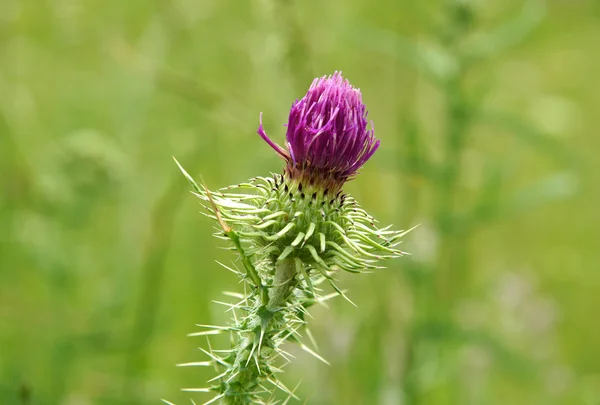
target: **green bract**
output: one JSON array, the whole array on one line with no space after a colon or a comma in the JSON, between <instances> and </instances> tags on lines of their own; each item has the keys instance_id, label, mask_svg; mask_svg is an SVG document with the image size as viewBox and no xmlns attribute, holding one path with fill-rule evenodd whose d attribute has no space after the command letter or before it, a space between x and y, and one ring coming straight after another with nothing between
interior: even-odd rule
<instances>
[{"instance_id":1,"label":"green bract","mask_svg":"<svg viewBox=\"0 0 600 405\"><path fill-rule=\"evenodd\" d=\"M300 261L305 271L327 277L329 273L339 269L351 272L359 272L377 267L375 262L383 257L398 256L403 253L395 248L403 232L375 228L373 218L366 213L351 196L339 192L333 197L286 181L283 175L275 175L269 178L258 177L249 182L226 188L219 193L212 194L212 198L225 223L235 229L243 242L248 246L247 254L260 260L265 260L275 263L288 258ZM208 202L207 193L201 193L197 196Z\"/></svg>"}]
</instances>

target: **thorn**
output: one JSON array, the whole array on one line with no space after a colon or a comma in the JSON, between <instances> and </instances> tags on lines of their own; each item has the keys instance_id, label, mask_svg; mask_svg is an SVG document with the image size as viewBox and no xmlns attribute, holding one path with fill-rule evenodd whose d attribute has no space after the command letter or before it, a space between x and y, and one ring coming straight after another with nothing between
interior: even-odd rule
<instances>
[{"instance_id":1,"label":"thorn","mask_svg":"<svg viewBox=\"0 0 600 405\"><path fill-rule=\"evenodd\" d=\"M224 332L223 330L210 330L208 331L196 332L187 334L186 336L189 337L203 336L212 335L216 335L220 334Z\"/></svg>"},{"instance_id":2,"label":"thorn","mask_svg":"<svg viewBox=\"0 0 600 405\"><path fill-rule=\"evenodd\" d=\"M276 387L278 388L287 394L292 396L294 399L299 400L299 398L291 391L281 382L277 380L272 378L268 378L267 380Z\"/></svg>"},{"instance_id":3,"label":"thorn","mask_svg":"<svg viewBox=\"0 0 600 405\"><path fill-rule=\"evenodd\" d=\"M210 383L219 379L225 376L228 372L228 370L227 370L222 373L218 375L207 381L208 382Z\"/></svg>"},{"instance_id":4,"label":"thorn","mask_svg":"<svg viewBox=\"0 0 600 405\"><path fill-rule=\"evenodd\" d=\"M210 192L207 187L203 184L202 186L207 196L219 223L225 233L228 234L231 232L232 228L227 225L222 218L221 214Z\"/></svg>"},{"instance_id":5,"label":"thorn","mask_svg":"<svg viewBox=\"0 0 600 405\"><path fill-rule=\"evenodd\" d=\"M287 356L294 358L296 358L290 354L285 352L281 350L279 350L278 353L278 355L285 359L288 363L291 363L291 359Z\"/></svg>"},{"instance_id":6,"label":"thorn","mask_svg":"<svg viewBox=\"0 0 600 405\"><path fill-rule=\"evenodd\" d=\"M181 391L186 392L206 392L206 393L210 392L210 389L206 388L182 388Z\"/></svg>"},{"instance_id":7,"label":"thorn","mask_svg":"<svg viewBox=\"0 0 600 405\"><path fill-rule=\"evenodd\" d=\"M221 330L226 331L230 329L230 327L226 326L209 325L201 324L196 324L195 326L212 329Z\"/></svg>"},{"instance_id":8,"label":"thorn","mask_svg":"<svg viewBox=\"0 0 600 405\"><path fill-rule=\"evenodd\" d=\"M209 339L207 337L207 340L210 352L205 350L201 348L199 348L200 350L214 360L214 367L215 371L218 371L217 364L217 363L222 365L223 366L227 367L231 366L220 358L212 354L212 347L211 347Z\"/></svg>"},{"instance_id":9,"label":"thorn","mask_svg":"<svg viewBox=\"0 0 600 405\"><path fill-rule=\"evenodd\" d=\"M253 356L255 349L256 351L257 346L255 342L252 344L252 348L250 353L247 359L246 364L245 366L247 367L250 361ZM260 342L259 343L260 345Z\"/></svg>"},{"instance_id":10,"label":"thorn","mask_svg":"<svg viewBox=\"0 0 600 405\"><path fill-rule=\"evenodd\" d=\"M219 261L218 260L214 260L226 270L228 270L234 274L240 275L243 274L239 271L231 268L232 267L227 266ZM226 234L225 236L227 236Z\"/></svg>"},{"instance_id":11,"label":"thorn","mask_svg":"<svg viewBox=\"0 0 600 405\"><path fill-rule=\"evenodd\" d=\"M358 308L358 306L345 295L343 291L338 288L332 280L328 279L328 280L330 284L338 294L339 294L346 300L355 307Z\"/></svg>"},{"instance_id":12,"label":"thorn","mask_svg":"<svg viewBox=\"0 0 600 405\"><path fill-rule=\"evenodd\" d=\"M229 383L240 374L239 373L238 371L234 372L225 382L225 383Z\"/></svg>"},{"instance_id":13,"label":"thorn","mask_svg":"<svg viewBox=\"0 0 600 405\"><path fill-rule=\"evenodd\" d=\"M258 375L262 375L262 374L260 366L258 357L259 357L258 353L257 352L255 356L253 356L254 358L258 373L260 374Z\"/></svg>"},{"instance_id":14,"label":"thorn","mask_svg":"<svg viewBox=\"0 0 600 405\"><path fill-rule=\"evenodd\" d=\"M194 180L189 174L180 164L174 156L173 155L173 159L180 170L184 175L188 181L192 186L196 192L200 193L202 192L195 181Z\"/></svg>"},{"instance_id":15,"label":"thorn","mask_svg":"<svg viewBox=\"0 0 600 405\"><path fill-rule=\"evenodd\" d=\"M208 366L212 365L212 362L208 361L203 361L199 362L196 362L182 363L175 365L178 367L200 366Z\"/></svg>"},{"instance_id":16,"label":"thorn","mask_svg":"<svg viewBox=\"0 0 600 405\"><path fill-rule=\"evenodd\" d=\"M215 402L219 400L225 396L225 394L221 394L206 402L202 405L208 405Z\"/></svg>"},{"instance_id":17,"label":"thorn","mask_svg":"<svg viewBox=\"0 0 600 405\"><path fill-rule=\"evenodd\" d=\"M292 391L292 394L289 395L281 405L287 405L287 404L292 397L293 399L293 395L292 395L299 387L302 381L303 380L300 380Z\"/></svg>"},{"instance_id":18,"label":"thorn","mask_svg":"<svg viewBox=\"0 0 600 405\"><path fill-rule=\"evenodd\" d=\"M313 336L312 333L309 328L305 328L306 333L308 337L311 342L311 344L316 348L314 349L318 350L318 346L316 341Z\"/></svg>"},{"instance_id":19,"label":"thorn","mask_svg":"<svg viewBox=\"0 0 600 405\"><path fill-rule=\"evenodd\" d=\"M239 299L243 299L246 297L243 295L238 293L226 291L223 292L224 295Z\"/></svg>"},{"instance_id":20,"label":"thorn","mask_svg":"<svg viewBox=\"0 0 600 405\"><path fill-rule=\"evenodd\" d=\"M302 345L300 347L305 351L312 355L319 360L326 364L330 366L331 364L325 359L312 350L304 344L300 344Z\"/></svg>"}]
</instances>

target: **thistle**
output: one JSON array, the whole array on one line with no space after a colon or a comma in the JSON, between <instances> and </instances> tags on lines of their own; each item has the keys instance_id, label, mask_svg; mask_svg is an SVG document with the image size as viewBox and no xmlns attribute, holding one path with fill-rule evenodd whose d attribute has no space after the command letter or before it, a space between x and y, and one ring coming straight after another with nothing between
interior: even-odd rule
<instances>
[{"instance_id":1,"label":"thistle","mask_svg":"<svg viewBox=\"0 0 600 405\"><path fill-rule=\"evenodd\" d=\"M309 307L338 295L348 299L335 282L335 276L341 271L359 273L378 268L380 259L400 256L404 253L396 248L405 232L377 228L374 219L342 188L378 149L380 143L367 119L367 112L360 92L337 72L331 76L315 79L304 97L291 105L284 148L268 138L262 124L262 114L257 132L285 162L283 174L261 177L214 192L198 186L187 172L179 166L207 210L207 215L217 221L220 227L216 237L229 240L239 255L239 269L233 269L246 283L245 294L230 294L240 301L226 305L234 312L231 326L202 326L205 330L191 335L232 334L232 346L225 350L203 350L210 360L183 365L215 366L220 372L205 388L183 389L187 391L214 392L215 396L207 402L233 405L274 403L274 390L283 390L290 398L296 395L277 378L283 364L289 362L290 357L281 347L284 342L294 342L320 360L326 361L303 343L303 335L309 335L305 319ZM332 292L324 295L323 284L331 286Z\"/></svg>"}]
</instances>

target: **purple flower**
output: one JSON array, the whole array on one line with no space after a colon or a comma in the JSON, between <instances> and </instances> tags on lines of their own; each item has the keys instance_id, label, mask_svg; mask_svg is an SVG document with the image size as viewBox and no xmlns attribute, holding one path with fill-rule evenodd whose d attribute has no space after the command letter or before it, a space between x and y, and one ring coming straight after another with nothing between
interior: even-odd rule
<instances>
[{"instance_id":1,"label":"purple flower","mask_svg":"<svg viewBox=\"0 0 600 405\"><path fill-rule=\"evenodd\" d=\"M338 71L332 75L315 79L304 97L292 104L287 125L286 142L287 150L273 142L263 129L261 113L261 122L257 132L287 163L286 174L293 179L333 191L341 188L344 182L352 178L357 172L376 151L380 143L374 136L374 129L368 129L367 112L359 89L354 88Z\"/></svg>"}]
</instances>

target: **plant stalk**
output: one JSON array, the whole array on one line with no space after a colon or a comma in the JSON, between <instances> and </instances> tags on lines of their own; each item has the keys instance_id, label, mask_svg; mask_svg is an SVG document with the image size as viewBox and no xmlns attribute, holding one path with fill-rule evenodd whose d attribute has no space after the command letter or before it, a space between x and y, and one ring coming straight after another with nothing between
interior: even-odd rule
<instances>
[{"instance_id":1,"label":"plant stalk","mask_svg":"<svg viewBox=\"0 0 600 405\"><path fill-rule=\"evenodd\" d=\"M228 373L229 378L224 378L223 403L229 405L246 405L255 403L256 394L264 380L268 380L273 371L268 367L277 345L274 338L282 332L286 326L285 317L289 300L297 284L295 260L291 259L286 259L276 263L272 286L268 290L268 302L263 306L262 300L258 300L252 310L253 314L247 318L247 323L241 327L249 331L238 334L239 338L235 344L233 356L233 364Z\"/></svg>"}]
</instances>

